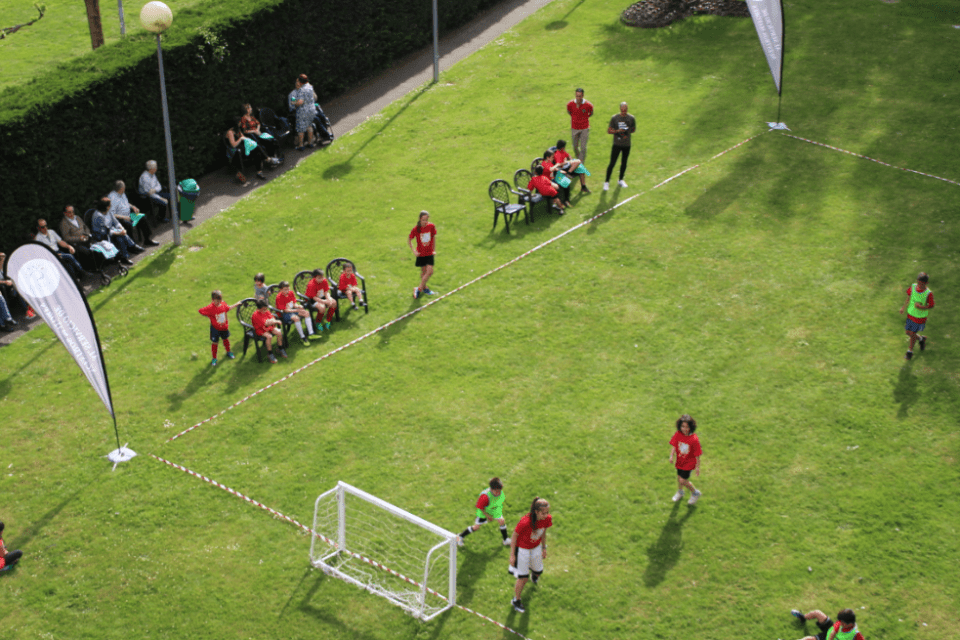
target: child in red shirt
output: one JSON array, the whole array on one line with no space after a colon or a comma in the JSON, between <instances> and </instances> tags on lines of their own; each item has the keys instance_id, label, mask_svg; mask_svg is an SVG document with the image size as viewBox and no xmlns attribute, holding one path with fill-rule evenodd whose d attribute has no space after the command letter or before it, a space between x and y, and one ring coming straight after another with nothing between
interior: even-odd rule
<instances>
[{"instance_id":1,"label":"child in red shirt","mask_svg":"<svg viewBox=\"0 0 960 640\"><path fill-rule=\"evenodd\" d=\"M700 457L702 453L698 437L695 433L697 425L695 420L689 414L684 414L676 421L676 432L670 440L671 451L669 461L674 463L677 471L678 490L672 499L675 503L684 498L684 487L691 489L691 497L687 503L695 506L702 493L688 480L693 470L698 478L700 473Z\"/></svg>"},{"instance_id":2,"label":"child in red shirt","mask_svg":"<svg viewBox=\"0 0 960 640\"><path fill-rule=\"evenodd\" d=\"M281 281L279 284L279 290L275 299L275 308L279 310L282 314L282 319L284 324L293 324L305 346L309 345L307 335L314 335L313 325L310 317L310 313L297 302L296 294L290 290L290 286L288 281ZM305 335L303 326L305 322L308 334Z\"/></svg>"},{"instance_id":3,"label":"child in red shirt","mask_svg":"<svg viewBox=\"0 0 960 640\"><path fill-rule=\"evenodd\" d=\"M313 301L313 306L318 312L315 324L318 331L329 330L331 326L331 321L336 311L337 303L330 294L330 285L324 274L323 270L316 268L313 272L313 278L308 282L305 293L305 296Z\"/></svg>"},{"instance_id":4,"label":"child in red shirt","mask_svg":"<svg viewBox=\"0 0 960 640\"><path fill-rule=\"evenodd\" d=\"M358 309L357 303L366 307L366 303L363 299L361 290L359 287L352 263L345 263L343 272L340 276L338 284L338 288L341 294L349 299L354 310Z\"/></svg>"},{"instance_id":5,"label":"child in red shirt","mask_svg":"<svg viewBox=\"0 0 960 640\"><path fill-rule=\"evenodd\" d=\"M560 215L564 215L564 207L558 196L558 191L556 187L545 173L545 168L541 165L537 165L535 172L528 184L527 189L532 191L535 190L542 196L552 200L553 207L558 209Z\"/></svg>"},{"instance_id":6,"label":"child in red shirt","mask_svg":"<svg viewBox=\"0 0 960 640\"><path fill-rule=\"evenodd\" d=\"M211 324L210 329L210 334L212 358L211 365L215 367L218 362L217 357L219 340L222 339L229 359L236 358L231 350L229 341L230 333L228 329L228 312L240 304L238 302L232 305L228 305L223 302L221 290L214 290L211 294L211 303L197 311L202 315L209 318Z\"/></svg>"},{"instance_id":7,"label":"child in red shirt","mask_svg":"<svg viewBox=\"0 0 960 640\"><path fill-rule=\"evenodd\" d=\"M277 349L282 357L287 357L284 347L283 340L283 334L279 326L282 322L276 318L271 311L267 302L263 300L256 300L257 310L251 315L251 321L257 336L265 338L266 346L269 356L270 363L278 363L275 354L271 352L273 338L276 337L277 343Z\"/></svg>"},{"instance_id":8,"label":"child in red shirt","mask_svg":"<svg viewBox=\"0 0 960 640\"><path fill-rule=\"evenodd\" d=\"M852 609L847 608L840 611L837 615L836 623L820 610L814 610L805 614L795 609L791 611L792 615L797 618L805 625L808 620L814 620L820 632L816 635L805 636L802 640L833 640L838 637L850 640L865 640L856 624L856 615Z\"/></svg>"},{"instance_id":9,"label":"child in red shirt","mask_svg":"<svg viewBox=\"0 0 960 640\"><path fill-rule=\"evenodd\" d=\"M413 296L416 300L422 295L434 295L438 293L427 288L427 283L434 270L436 227L429 220L429 212L422 210L419 215L417 226L412 229L408 236L408 245L416 257L415 266L421 268L421 278L420 285L414 289ZM416 248L412 247L414 239L416 240Z\"/></svg>"},{"instance_id":10,"label":"child in red shirt","mask_svg":"<svg viewBox=\"0 0 960 640\"><path fill-rule=\"evenodd\" d=\"M22 556L22 551L16 550L8 552L3 542L2 537L3 531L5 527L4 523L0 521L0 570L8 569L17 563Z\"/></svg>"},{"instance_id":11,"label":"child in red shirt","mask_svg":"<svg viewBox=\"0 0 960 640\"><path fill-rule=\"evenodd\" d=\"M511 538L510 572L517 577L512 605L517 612L525 613L521 598L522 591L531 573L534 584L536 585L543 570L543 560L547 558L546 529L552 526L549 501L535 496L530 511L517 524Z\"/></svg>"},{"instance_id":12,"label":"child in red shirt","mask_svg":"<svg viewBox=\"0 0 960 640\"><path fill-rule=\"evenodd\" d=\"M581 191L586 194L592 193L587 187L585 178L590 174L582 164L581 159L572 159L565 149L566 141L560 138L557 142L554 154L554 162L572 177L576 174L579 175L581 186Z\"/></svg>"}]
</instances>

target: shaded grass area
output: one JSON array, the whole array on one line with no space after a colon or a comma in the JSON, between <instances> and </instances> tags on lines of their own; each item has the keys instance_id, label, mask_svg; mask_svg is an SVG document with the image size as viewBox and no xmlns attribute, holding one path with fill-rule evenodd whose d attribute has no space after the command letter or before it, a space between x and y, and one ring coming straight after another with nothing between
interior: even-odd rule
<instances>
[{"instance_id":1,"label":"shaded grass area","mask_svg":"<svg viewBox=\"0 0 960 640\"><path fill-rule=\"evenodd\" d=\"M218 489L146 458L152 452L209 476L306 523L315 497L342 479L456 532L471 521L474 495L494 473L505 479L511 525L538 494L551 499L556 520L543 584L528 593L528 615L511 614L505 553L494 530L480 530L460 553L459 600L532 638L635 637L801 637L787 610L854 606L867 638L955 637L958 582L949 559L958 557L955 485L959 370L954 342L960 334L948 292L956 288L958 188L768 133L711 163L703 160L759 131L776 107L750 22L698 17L657 33L618 26L617 5L558 2L443 76L441 85L409 95L348 137L187 236L187 248L165 250L90 300L103 338L123 437L141 456L111 472L96 457L114 447L104 413L48 330L37 330L4 351L0 408L9 438L2 462L8 544L29 553L8 580L3 623L20 636L125 637L124 620L160 637L255 637L463 638L503 634L460 611L421 626L381 600L307 569L308 537ZM825 3L799 6L788 76L808 83L783 117L801 135L954 178L950 121L925 99L937 79L892 63L878 74L876 94L895 97L939 126L903 128L909 121L859 92L834 94L860 72L841 73L823 48L840 46L845 29L872 32L896 18L908 58L930 56L942 25L917 6ZM350 313L333 334L274 367L243 360L209 369L205 319L194 313L218 287L229 301L247 296L255 271L278 281L342 255L353 258L369 281L371 314ZM581 198L568 215L493 234L485 183L511 173L566 131L562 106L582 78L598 112L588 161L596 188L607 150L602 115L627 98L640 128L625 189ZM700 168L627 204L506 269L266 391L172 444L163 440L328 351L420 305L409 297L417 276L404 240L420 209L429 209L439 228L436 288L444 293L694 163ZM675 488L666 442L678 413L696 415L704 448L703 498L695 509L668 501ZM930 322L930 349L908 364L903 363L902 291L922 268L939 300ZM558 36L582 55L580 69L542 54Z\"/></svg>"}]
</instances>

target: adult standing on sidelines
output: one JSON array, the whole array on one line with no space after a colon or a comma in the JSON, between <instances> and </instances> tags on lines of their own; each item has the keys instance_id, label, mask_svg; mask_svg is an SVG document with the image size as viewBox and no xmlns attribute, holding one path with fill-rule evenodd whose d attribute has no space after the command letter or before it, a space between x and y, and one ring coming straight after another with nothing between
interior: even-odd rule
<instances>
[{"instance_id":1,"label":"adult standing on sidelines","mask_svg":"<svg viewBox=\"0 0 960 640\"><path fill-rule=\"evenodd\" d=\"M675 503L684 498L684 487L691 489L691 497L688 502L689 505L695 505L702 494L689 480L692 470L698 478L700 474L700 457L702 453L698 437L695 433L697 426L696 422L689 414L684 414L676 421L676 431L669 443L671 447L670 462L675 464L677 474L678 490L672 499Z\"/></svg>"},{"instance_id":2,"label":"adult standing on sidelines","mask_svg":"<svg viewBox=\"0 0 960 640\"><path fill-rule=\"evenodd\" d=\"M505 498L502 481L497 476L489 481L489 487L480 492L476 505L476 516L475 523L464 530L458 537L459 546L464 546L464 537L477 530L488 521L496 521L499 525L499 529L502 536L504 546L510 546L511 542L508 536L505 520L502 513Z\"/></svg>"},{"instance_id":3,"label":"adult standing on sidelines","mask_svg":"<svg viewBox=\"0 0 960 640\"><path fill-rule=\"evenodd\" d=\"M510 571L516 578L514 597L511 604L518 613L525 613L521 598L522 591L531 573L534 585L538 584L539 578L543 571L543 561L547 556L546 529L553 525L549 502L539 497L534 498L529 512L517 523L511 539Z\"/></svg>"},{"instance_id":4,"label":"adult standing on sidelines","mask_svg":"<svg viewBox=\"0 0 960 640\"><path fill-rule=\"evenodd\" d=\"M915 343L919 341L920 351L925 350L926 336L918 336L925 328L926 319L930 311L934 306L934 299L932 291L927 287L928 276L924 271L918 274L916 284L908 286L906 290L907 298L900 310L900 314L903 314L906 308L907 318L905 328L906 333L910 338L909 348L905 355L905 360L910 360L913 356L913 350Z\"/></svg>"},{"instance_id":5,"label":"adult standing on sidelines","mask_svg":"<svg viewBox=\"0 0 960 640\"><path fill-rule=\"evenodd\" d=\"M420 212L417 225L413 228L408 236L408 245L416 257L415 265L421 269L421 278L420 285L414 289L413 296L417 300L422 295L433 295L437 293L427 287L427 283L434 271L434 267L436 227L429 220L429 212L424 210ZM416 249L412 246L416 239Z\"/></svg>"},{"instance_id":6,"label":"adult standing on sidelines","mask_svg":"<svg viewBox=\"0 0 960 640\"><path fill-rule=\"evenodd\" d=\"M576 158L580 159L585 165L590 128L589 119L593 114L593 105L584 99L584 92L583 88L576 88L575 93L575 99L570 101L567 105L567 110L571 117L571 140Z\"/></svg>"},{"instance_id":7,"label":"adult standing on sidelines","mask_svg":"<svg viewBox=\"0 0 960 640\"><path fill-rule=\"evenodd\" d=\"M833 621L821 611L813 610L805 614L795 609L791 611L792 615L797 618L805 625L807 620L814 620L820 632L818 634L805 636L802 640L865 640L856 625L856 616L852 609L847 608L840 611L837 615L837 622Z\"/></svg>"},{"instance_id":8,"label":"adult standing on sidelines","mask_svg":"<svg viewBox=\"0 0 960 640\"><path fill-rule=\"evenodd\" d=\"M613 143L610 162L607 168L603 191L609 190L609 182L618 158L622 153L618 185L623 188L627 188L624 178L631 147L631 135L636 129L636 122L634 117L628 113L628 106L626 102L620 102L620 112L611 118L608 128L608 134L613 135Z\"/></svg>"}]
</instances>

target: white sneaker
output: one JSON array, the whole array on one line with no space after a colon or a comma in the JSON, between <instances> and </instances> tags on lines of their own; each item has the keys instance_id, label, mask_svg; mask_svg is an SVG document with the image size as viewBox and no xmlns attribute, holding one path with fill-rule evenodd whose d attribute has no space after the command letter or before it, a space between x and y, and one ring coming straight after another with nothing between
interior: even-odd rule
<instances>
[{"instance_id":1,"label":"white sneaker","mask_svg":"<svg viewBox=\"0 0 960 640\"><path fill-rule=\"evenodd\" d=\"M684 492L681 488L672 498L672 502L677 502L683 499L684 497Z\"/></svg>"},{"instance_id":2,"label":"white sneaker","mask_svg":"<svg viewBox=\"0 0 960 640\"><path fill-rule=\"evenodd\" d=\"M457 543L458 547L463 547L465 546L464 541L462 537L458 536L457 539Z\"/></svg>"},{"instance_id":3,"label":"white sneaker","mask_svg":"<svg viewBox=\"0 0 960 640\"><path fill-rule=\"evenodd\" d=\"M618 183L619 186L623 188L627 188L628 185L627 184L624 180L619 180Z\"/></svg>"},{"instance_id":4,"label":"white sneaker","mask_svg":"<svg viewBox=\"0 0 960 640\"><path fill-rule=\"evenodd\" d=\"M603 191L608 191L609 189L609 182L604 182L603 187Z\"/></svg>"},{"instance_id":5,"label":"white sneaker","mask_svg":"<svg viewBox=\"0 0 960 640\"><path fill-rule=\"evenodd\" d=\"M503 541L503 546L510 547L512 543L510 538L508 538Z\"/></svg>"},{"instance_id":6,"label":"white sneaker","mask_svg":"<svg viewBox=\"0 0 960 640\"><path fill-rule=\"evenodd\" d=\"M690 499L688 501L688 505L695 505L702 494L699 490L695 490L692 495Z\"/></svg>"}]
</instances>

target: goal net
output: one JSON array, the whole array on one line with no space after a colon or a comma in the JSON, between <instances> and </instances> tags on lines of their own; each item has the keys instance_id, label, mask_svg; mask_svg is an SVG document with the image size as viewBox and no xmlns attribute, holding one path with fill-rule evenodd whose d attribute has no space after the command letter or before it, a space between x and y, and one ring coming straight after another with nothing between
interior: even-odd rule
<instances>
[{"instance_id":1,"label":"goal net","mask_svg":"<svg viewBox=\"0 0 960 640\"><path fill-rule=\"evenodd\" d=\"M344 482L338 482L337 486L316 499L310 555L312 565L331 575L356 585L399 606L412 615L426 621L455 605L456 593L457 535Z\"/></svg>"}]
</instances>

